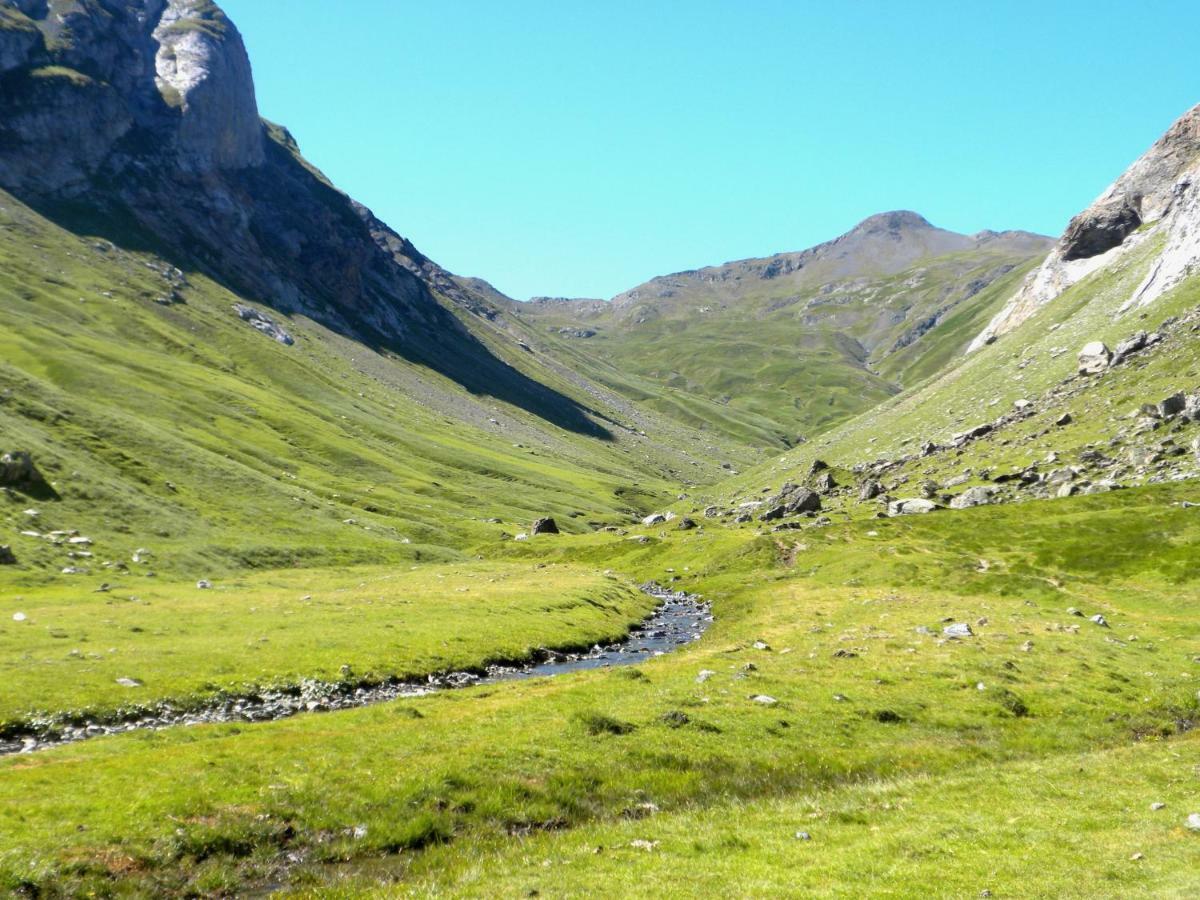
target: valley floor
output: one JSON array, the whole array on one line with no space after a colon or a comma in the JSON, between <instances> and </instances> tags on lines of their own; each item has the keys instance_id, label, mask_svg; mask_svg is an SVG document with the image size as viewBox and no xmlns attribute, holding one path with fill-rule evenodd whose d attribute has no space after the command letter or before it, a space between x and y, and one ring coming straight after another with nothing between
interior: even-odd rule
<instances>
[{"instance_id":1,"label":"valley floor","mask_svg":"<svg viewBox=\"0 0 1200 900\"><path fill-rule=\"evenodd\" d=\"M329 674L335 660L358 671L421 667L610 634L643 616L648 599L626 585L651 578L700 593L712 602L717 621L701 642L640 666L497 685L261 724L225 724L114 736L0 761L0 886L27 895L235 894L279 888L303 895L630 896L1184 896L1194 893L1199 752L1190 728L1200 717L1200 586L1194 565L1200 538L1199 487L1183 482L1102 495L761 534L751 527L641 528L633 535L558 536L511 544L470 565L420 567L392 578L379 570L258 574L231 586L245 594L224 628L201 624L206 604L196 599L174 623L167 611L180 588L161 586L136 613L165 618L127 640L165 675L146 689L185 693L201 677L250 678L250 670L217 671L230 657L267 675ZM105 660L79 661L48 627L109 646L131 612L98 597L57 598L48 590L24 623L3 623L4 641L35 634L20 680L38 708L105 707L114 670ZM210 653L165 650L164 635L191 628L208 635ZM329 606L309 627L290 633L287 610L301 601ZM390 623L410 634L411 660L379 638ZM380 595L347 616L336 598ZM55 646L77 677L55 677ZM500 632L484 610L512 609ZM21 704L5 693L6 714L17 718ZM969 637L946 636L952 624L969 626Z\"/></svg>"}]
</instances>

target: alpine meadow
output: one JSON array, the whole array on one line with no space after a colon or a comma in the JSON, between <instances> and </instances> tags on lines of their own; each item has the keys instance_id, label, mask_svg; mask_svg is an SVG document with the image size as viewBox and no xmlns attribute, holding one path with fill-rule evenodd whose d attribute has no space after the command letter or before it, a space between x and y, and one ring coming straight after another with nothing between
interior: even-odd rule
<instances>
[{"instance_id":1,"label":"alpine meadow","mask_svg":"<svg viewBox=\"0 0 1200 900\"><path fill-rule=\"evenodd\" d=\"M1151 898L1200 896L1200 297L1200 105L1157 134L1127 135L1147 150L1053 237L1026 230L955 231L908 210L881 211L813 246L656 276L609 298L510 297L485 279L454 274L333 183L285 126L263 118L243 34L213 0L0 0L0 895L16 897L868 897ZM441 110L409 109L412 142L437 142ZM419 90L381 77L363 81L362 91Z\"/></svg>"}]
</instances>

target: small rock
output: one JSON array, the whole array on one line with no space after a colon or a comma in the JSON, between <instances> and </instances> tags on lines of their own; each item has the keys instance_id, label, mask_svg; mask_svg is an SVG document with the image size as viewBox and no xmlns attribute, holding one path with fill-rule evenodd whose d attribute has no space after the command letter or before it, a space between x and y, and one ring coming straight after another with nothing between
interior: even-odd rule
<instances>
[{"instance_id":1,"label":"small rock","mask_svg":"<svg viewBox=\"0 0 1200 900\"><path fill-rule=\"evenodd\" d=\"M645 526L654 526L662 524L667 521L666 517L660 513L654 513L642 519L642 524Z\"/></svg>"},{"instance_id":2,"label":"small rock","mask_svg":"<svg viewBox=\"0 0 1200 900\"><path fill-rule=\"evenodd\" d=\"M17 559L10 546L6 545L0 545L0 565L17 565Z\"/></svg>"},{"instance_id":3,"label":"small rock","mask_svg":"<svg viewBox=\"0 0 1200 900\"><path fill-rule=\"evenodd\" d=\"M796 839L802 841L809 841L812 839L810 833L803 831L798 831L794 834Z\"/></svg>"},{"instance_id":4,"label":"small rock","mask_svg":"<svg viewBox=\"0 0 1200 900\"><path fill-rule=\"evenodd\" d=\"M1191 813L1188 817L1185 823L1186 828L1193 831L1200 832L1200 813Z\"/></svg>"},{"instance_id":5,"label":"small rock","mask_svg":"<svg viewBox=\"0 0 1200 900\"><path fill-rule=\"evenodd\" d=\"M1155 802L1150 805L1151 811L1159 811L1165 808L1166 804L1162 802Z\"/></svg>"},{"instance_id":6,"label":"small rock","mask_svg":"<svg viewBox=\"0 0 1200 900\"><path fill-rule=\"evenodd\" d=\"M769 645L765 642L760 640L754 642L752 646L757 650L769 651L771 649Z\"/></svg>"},{"instance_id":7,"label":"small rock","mask_svg":"<svg viewBox=\"0 0 1200 900\"><path fill-rule=\"evenodd\" d=\"M116 678L116 683L124 687L130 688L134 688L143 686L143 682L139 679L126 677Z\"/></svg>"},{"instance_id":8,"label":"small rock","mask_svg":"<svg viewBox=\"0 0 1200 900\"><path fill-rule=\"evenodd\" d=\"M714 671L705 669L700 671L697 676L696 681L698 683L704 683L716 674Z\"/></svg>"},{"instance_id":9,"label":"small rock","mask_svg":"<svg viewBox=\"0 0 1200 900\"><path fill-rule=\"evenodd\" d=\"M197 589L202 590L207 590L212 589L213 585L211 581L206 579L200 579L196 585Z\"/></svg>"},{"instance_id":10,"label":"small rock","mask_svg":"<svg viewBox=\"0 0 1200 900\"><path fill-rule=\"evenodd\" d=\"M536 520L531 527L530 533L534 536L544 534L560 534L559 529L554 519L549 517L544 517Z\"/></svg>"},{"instance_id":11,"label":"small rock","mask_svg":"<svg viewBox=\"0 0 1200 900\"><path fill-rule=\"evenodd\" d=\"M1101 627L1109 627L1106 619L1102 614L1097 614L1089 618L1089 620Z\"/></svg>"},{"instance_id":12,"label":"small rock","mask_svg":"<svg viewBox=\"0 0 1200 900\"><path fill-rule=\"evenodd\" d=\"M18 612L13 614L12 619L16 622L25 622L28 618L26 614L22 612Z\"/></svg>"},{"instance_id":13,"label":"small rock","mask_svg":"<svg viewBox=\"0 0 1200 900\"><path fill-rule=\"evenodd\" d=\"M774 706L779 702L771 696L759 694L761 695L753 695L749 698L754 702L766 706Z\"/></svg>"},{"instance_id":14,"label":"small rock","mask_svg":"<svg viewBox=\"0 0 1200 900\"><path fill-rule=\"evenodd\" d=\"M943 635L949 638L960 639L975 636L969 624L965 623L954 623L943 628Z\"/></svg>"},{"instance_id":15,"label":"small rock","mask_svg":"<svg viewBox=\"0 0 1200 900\"><path fill-rule=\"evenodd\" d=\"M1021 652L1030 652L1034 649L1034 645L1032 641L1025 641L1020 647Z\"/></svg>"},{"instance_id":16,"label":"small rock","mask_svg":"<svg viewBox=\"0 0 1200 900\"><path fill-rule=\"evenodd\" d=\"M1064 413L1055 420L1054 424L1059 427L1063 427L1071 424L1073 420L1072 415L1069 413Z\"/></svg>"},{"instance_id":17,"label":"small rock","mask_svg":"<svg viewBox=\"0 0 1200 900\"><path fill-rule=\"evenodd\" d=\"M650 852L659 846L659 841L650 841L642 839L636 839L630 842L630 848L642 850Z\"/></svg>"}]
</instances>

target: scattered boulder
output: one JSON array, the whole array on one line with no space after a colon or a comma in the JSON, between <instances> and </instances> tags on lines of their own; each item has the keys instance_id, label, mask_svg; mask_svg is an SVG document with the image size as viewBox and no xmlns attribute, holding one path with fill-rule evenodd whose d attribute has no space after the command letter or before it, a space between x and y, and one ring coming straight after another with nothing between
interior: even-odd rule
<instances>
[{"instance_id":1,"label":"scattered boulder","mask_svg":"<svg viewBox=\"0 0 1200 900\"><path fill-rule=\"evenodd\" d=\"M17 565L17 560L10 546L4 545L0 545L0 565Z\"/></svg>"},{"instance_id":2,"label":"scattered boulder","mask_svg":"<svg viewBox=\"0 0 1200 900\"><path fill-rule=\"evenodd\" d=\"M786 508L780 504L769 509L760 516L760 521L766 522L775 521L783 518L786 513Z\"/></svg>"},{"instance_id":3,"label":"scattered boulder","mask_svg":"<svg viewBox=\"0 0 1200 900\"><path fill-rule=\"evenodd\" d=\"M954 497L949 504L952 509L965 509L992 503L996 489L989 486L975 486Z\"/></svg>"},{"instance_id":4,"label":"scattered boulder","mask_svg":"<svg viewBox=\"0 0 1200 900\"><path fill-rule=\"evenodd\" d=\"M677 527L680 530L684 531L696 529L698 526L694 520L688 517L684 517L680 521Z\"/></svg>"},{"instance_id":5,"label":"scattered boulder","mask_svg":"<svg viewBox=\"0 0 1200 900\"><path fill-rule=\"evenodd\" d=\"M1073 419L1071 414L1067 412L1058 417L1054 422L1055 426L1064 427L1072 423Z\"/></svg>"},{"instance_id":6,"label":"scattered boulder","mask_svg":"<svg viewBox=\"0 0 1200 900\"><path fill-rule=\"evenodd\" d=\"M645 517L642 521L643 526L654 526L664 524L667 520L664 514L659 513L655 513Z\"/></svg>"},{"instance_id":7,"label":"scattered boulder","mask_svg":"<svg viewBox=\"0 0 1200 900\"><path fill-rule=\"evenodd\" d=\"M943 628L943 635L948 638L957 639L963 639L975 635L968 623L953 623Z\"/></svg>"},{"instance_id":8,"label":"scattered boulder","mask_svg":"<svg viewBox=\"0 0 1200 900\"><path fill-rule=\"evenodd\" d=\"M543 517L536 520L531 526L530 533L535 536L542 534L560 534L560 531L555 520L550 517Z\"/></svg>"},{"instance_id":9,"label":"scattered boulder","mask_svg":"<svg viewBox=\"0 0 1200 900\"><path fill-rule=\"evenodd\" d=\"M770 706L777 705L778 701L769 695L754 695L750 697L751 701L761 705Z\"/></svg>"},{"instance_id":10,"label":"scattered boulder","mask_svg":"<svg viewBox=\"0 0 1200 900\"><path fill-rule=\"evenodd\" d=\"M1166 419L1171 418L1184 412L1187 407L1187 399L1183 393L1176 393L1157 404L1157 410L1159 417Z\"/></svg>"},{"instance_id":11,"label":"scattered boulder","mask_svg":"<svg viewBox=\"0 0 1200 900\"><path fill-rule=\"evenodd\" d=\"M1078 354L1078 372L1082 375L1099 375L1109 368L1112 361L1112 353L1105 343L1098 341L1087 343Z\"/></svg>"},{"instance_id":12,"label":"scattered boulder","mask_svg":"<svg viewBox=\"0 0 1200 900\"><path fill-rule=\"evenodd\" d=\"M863 483L859 492L859 500L864 502L869 501L878 497L885 492L881 483L874 480L870 480Z\"/></svg>"},{"instance_id":13,"label":"scattered boulder","mask_svg":"<svg viewBox=\"0 0 1200 900\"><path fill-rule=\"evenodd\" d=\"M1190 830L1196 832L1200 832L1200 813L1191 813L1188 817L1185 823L1185 827Z\"/></svg>"},{"instance_id":14,"label":"scattered boulder","mask_svg":"<svg viewBox=\"0 0 1200 900\"><path fill-rule=\"evenodd\" d=\"M240 303L233 305L233 309L241 319L260 332L285 346L292 346L295 342L294 338L281 327L270 317L251 307Z\"/></svg>"},{"instance_id":15,"label":"scattered boulder","mask_svg":"<svg viewBox=\"0 0 1200 900\"><path fill-rule=\"evenodd\" d=\"M202 590L209 590L213 588L212 582L206 579L203 579L198 581L196 585L197 589Z\"/></svg>"},{"instance_id":16,"label":"scattered boulder","mask_svg":"<svg viewBox=\"0 0 1200 900\"><path fill-rule=\"evenodd\" d=\"M36 467L31 454L25 451L12 451L0 455L0 486L15 488L19 490L42 487L46 485L45 479Z\"/></svg>"},{"instance_id":17,"label":"scattered boulder","mask_svg":"<svg viewBox=\"0 0 1200 900\"><path fill-rule=\"evenodd\" d=\"M819 512L822 507L821 497L816 491L803 487L795 487L779 496L779 501L788 515L793 515L810 512Z\"/></svg>"},{"instance_id":18,"label":"scattered boulder","mask_svg":"<svg viewBox=\"0 0 1200 900\"><path fill-rule=\"evenodd\" d=\"M814 459L810 465L808 474L810 477L818 474L823 471L827 470L829 467L827 463L820 459Z\"/></svg>"},{"instance_id":19,"label":"scattered boulder","mask_svg":"<svg viewBox=\"0 0 1200 900\"><path fill-rule=\"evenodd\" d=\"M828 493L834 490L837 486L837 482L831 473L827 471L819 475L813 482L815 490L820 493Z\"/></svg>"},{"instance_id":20,"label":"scattered boulder","mask_svg":"<svg viewBox=\"0 0 1200 900\"><path fill-rule=\"evenodd\" d=\"M940 508L936 503L930 500L917 498L895 500L888 504L888 516L893 517L904 515L924 514L932 512Z\"/></svg>"},{"instance_id":21,"label":"scattered boulder","mask_svg":"<svg viewBox=\"0 0 1200 900\"><path fill-rule=\"evenodd\" d=\"M1146 347L1148 336L1145 331L1138 331L1133 335L1117 344L1113 356L1112 365L1118 365L1129 356L1140 351Z\"/></svg>"},{"instance_id":22,"label":"scattered boulder","mask_svg":"<svg viewBox=\"0 0 1200 900\"><path fill-rule=\"evenodd\" d=\"M991 433L995 427L990 423L984 423L952 436L951 442L953 446L958 447Z\"/></svg>"}]
</instances>

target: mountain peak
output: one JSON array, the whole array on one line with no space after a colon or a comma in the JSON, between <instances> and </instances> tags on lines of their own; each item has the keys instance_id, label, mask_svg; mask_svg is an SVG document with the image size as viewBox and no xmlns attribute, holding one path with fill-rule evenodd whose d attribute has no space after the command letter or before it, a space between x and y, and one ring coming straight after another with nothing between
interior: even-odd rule
<instances>
[{"instance_id":1,"label":"mountain peak","mask_svg":"<svg viewBox=\"0 0 1200 900\"><path fill-rule=\"evenodd\" d=\"M897 233L905 231L920 230L933 230L934 226L922 216L915 212L907 210L896 210L873 215L863 220L851 230L851 234L869 234L883 232Z\"/></svg>"}]
</instances>

